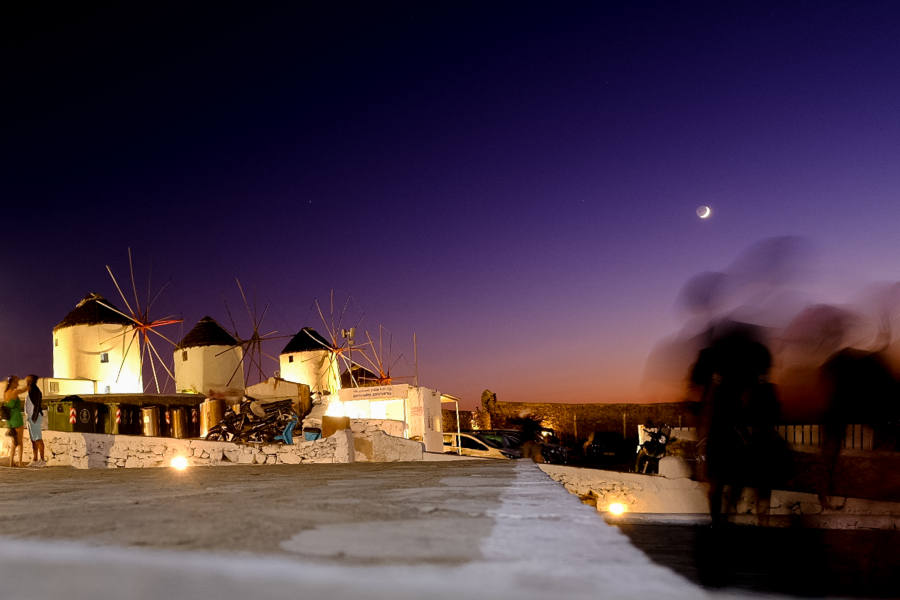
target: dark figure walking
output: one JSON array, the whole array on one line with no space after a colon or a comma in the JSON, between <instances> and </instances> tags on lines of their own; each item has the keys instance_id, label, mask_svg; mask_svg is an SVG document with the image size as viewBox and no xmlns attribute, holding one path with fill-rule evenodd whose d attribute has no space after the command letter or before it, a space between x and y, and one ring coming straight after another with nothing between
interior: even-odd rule
<instances>
[{"instance_id":1,"label":"dark figure walking","mask_svg":"<svg viewBox=\"0 0 900 600\"><path fill-rule=\"evenodd\" d=\"M832 356L821 368L821 378L828 392L828 407L824 420L821 460L818 487L819 499L822 507L831 508L829 497L833 491L834 470L847 433L847 426L853 424L864 424L872 426L877 437L886 440L896 440L900 417L900 383L895 378L879 353L849 348L845 348Z\"/></svg>"},{"instance_id":2,"label":"dark figure walking","mask_svg":"<svg viewBox=\"0 0 900 600\"><path fill-rule=\"evenodd\" d=\"M772 386L767 379L771 364L771 353L757 339L751 326L734 324L729 331L701 352L691 375L692 384L703 387L701 421L706 441L706 474L710 487L709 493L710 511L714 524L721 523L726 488L730 488L732 500L736 504L744 487L757 489L757 513L764 521L768 515L769 498L778 473L783 471L783 456L780 451L781 445L775 429L779 414L779 404Z\"/></svg>"}]
</instances>

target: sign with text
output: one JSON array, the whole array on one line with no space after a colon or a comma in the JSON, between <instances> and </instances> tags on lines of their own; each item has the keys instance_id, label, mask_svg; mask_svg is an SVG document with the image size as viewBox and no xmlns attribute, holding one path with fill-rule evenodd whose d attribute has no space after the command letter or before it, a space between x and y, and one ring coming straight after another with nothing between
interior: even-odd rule
<instances>
[{"instance_id":1,"label":"sign with text","mask_svg":"<svg viewBox=\"0 0 900 600\"><path fill-rule=\"evenodd\" d=\"M391 385L340 389L339 394L341 402L364 400L368 400L373 401L377 400L406 399L409 393L409 384L400 384L398 385Z\"/></svg>"}]
</instances>

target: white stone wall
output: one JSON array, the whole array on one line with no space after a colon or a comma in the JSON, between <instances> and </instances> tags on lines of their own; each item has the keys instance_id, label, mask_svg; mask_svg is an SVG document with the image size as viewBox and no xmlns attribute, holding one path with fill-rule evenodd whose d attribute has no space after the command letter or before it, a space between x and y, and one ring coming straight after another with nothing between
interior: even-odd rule
<instances>
[{"instance_id":1,"label":"white stone wall","mask_svg":"<svg viewBox=\"0 0 900 600\"><path fill-rule=\"evenodd\" d=\"M369 419L351 419L351 429L355 435L366 436L370 436L375 430L382 431L388 435L402 438L404 433L404 422L395 420Z\"/></svg>"},{"instance_id":2,"label":"white stone wall","mask_svg":"<svg viewBox=\"0 0 900 600\"><path fill-rule=\"evenodd\" d=\"M539 465L550 477L563 484L568 491L597 506L599 510L606 510L610 503L624 503L630 512L649 513L708 513L708 485L687 478L673 479L652 475L606 471L556 465Z\"/></svg>"},{"instance_id":3,"label":"white stone wall","mask_svg":"<svg viewBox=\"0 0 900 600\"><path fill-rule=\"evenodd\" d=\"M404 425L402 421L371 419L353 419L351 425L356 462L399 462L423 460L425 446L420 442L407 439L403 437Z\"/></svg>"},{"instance_id":4,"label":"white stone wall","mask_svg":"<svg viewBox=\"0 0 900 600\"><path fill-rule=\"evenodd\" d=\"M48 466L70 466L81 469L96 468L141 468L170 466L171 458L184 455L192 465L332 463L347 463L355 461L352 434L347 430L337 432L331 437L311 442L297 442L293 445L275 444L236 444L229 442L214 442L202 440L182 440L170 438L44 431L45 451ZM26 464L31 461L31 447L26 428L23 458ZM10 440L5 435L7 430L0 428L0 435L4 435L4 456L9 456Z\"/></svg>"}]
</instances>

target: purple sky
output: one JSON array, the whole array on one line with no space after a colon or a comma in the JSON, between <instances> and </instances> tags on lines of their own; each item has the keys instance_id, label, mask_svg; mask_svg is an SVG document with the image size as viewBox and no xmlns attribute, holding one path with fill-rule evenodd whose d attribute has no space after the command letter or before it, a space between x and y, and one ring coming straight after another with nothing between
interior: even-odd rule
<instances>
[{"instance_id":1,"label":"purple sky","mask_svg":"<svg viewBox=\"0 0 900 600\"><path fill-rule=\"evenodd\" d=\"M672 306L683 284L698 271L724 269L747 247L767 236L802 235L817 252L817 277L808 287L817 299L842 301L870 282L900 277L900 3L674 2L464 4L454 2L306 9L288 3L268 6L116 7L5 15L2 198L8 230L0 257L0 370L21 374L52 371L51 328L88 292L96 291L122 305L103 266L126 276L129 245L143 280L153 255L155 287L172 278L153 315L182 314L186 325L168 330L176 339L207 313L227 324L221 290L234 311L239 304L235 276L273 306L265 323L284 334L321 323L311 304L353 296L352 315L373 333L384 324L405 354L394 375L412 374L412 333L417 333L420 383L461 397L470 408L488 387L502 400L605 402L660 399L639 384L653 344L683 325ZM698 205L713 207L710 220L696 218Z\"/></svg>"}]
</instances>

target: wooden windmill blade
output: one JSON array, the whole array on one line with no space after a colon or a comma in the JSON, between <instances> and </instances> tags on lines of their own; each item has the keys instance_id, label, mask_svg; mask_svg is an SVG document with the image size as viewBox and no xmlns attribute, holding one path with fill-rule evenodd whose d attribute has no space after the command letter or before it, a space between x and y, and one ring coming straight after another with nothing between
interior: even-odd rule
<instances>
[{"instance_id":1,"label":"wooden windmill blade","mask_svg":"<svg viewBox=\"0 0 900 600\"><path fill-rule=\"evenodd\" d=\"M267 379L266 374L265 359L269 359L278 365L279 360L263 350L263 346L265 342L283 338L294 337L286 335L277 336L278 330L272 330L265 333L260 332L264 320L268 314L271 303L267 302L261 314L258 311L258 302L256 289L254 285L254 300L252 308L240 280L236 278L236 282L241 298L244 303L252 329L250 336L245 338L239 335L234 317L229 308L224 292L222 292L223 301L234 331L233 336L238 343L227 350L220 352L217 356L239 347L243 348L239 366L245 370L245 385L249 384L251 372L256 371L260 382ZM237 367L229 380L228 385L232 383L237 372Z\"/></svg>"},{"instance_id":2,"label":"wooden windmill blade","mask_svg":"<svg viewBox=\"0 0 900 600\"><path fill-rule=\"evenodd\" d=\"M336 316L334 309L334 290L331 290L329 297L329 305L330 311L329 318L325 317L320 303L315 298L314 303L326 333L326 341L331 345L327 349L330 353L329 363L337 370L337 379L340 380L340 372L343 368L348 370L351 382L355 382L355 374L352 368L351 354L357 351L362 352L367 343L353 344L344 336L345 331L342 327L344 321L349 316L348 311L352 302L359 310L361 315L356 324L347 331L355 331L360 325L365 317L365 313L349 294L343 305L340 315ZM361 363L356 365L365 368Z\"/></svg>"},{"instance_id":3,"label":"wooden windmill blade","mask_svg":"<svg viewBox=\"0 0 900 600\"><path fill-rule=\"evenodd\" d=\"M110 341L122 336L123 344L126 336L131 332L131 339L122 354L122 359L116 377L116 383L118 383L135 339L138 339L139 364L143 367L143 353L142 346L140 342L140 331L138 327L139 323L131 316L124 313L114 307L109 303L98 300L98 304L129 320L133 323L131 330L126 330L106 340L100 342L102 346Z\"/></svg>"},{"instance_id":4,"label":"wooden windmill blade","mask_svg":"<svg viewBox=\"0 0 900 600\"><path fill-rule=\"evenodd\" d=\"M233 330L235 339L241 342L241 338L238 336L236 324L228 306L227 301L225 297L224 290L221 293L227 314L232 325Z\"/></svg>"},{"instance_id":5,"label":"wooden windmill blade","mask_svg":"<svg viewBox=\"0 0 900 600\"><path fill-rule=\"evenodd\" d=\"M132 285L135 298L135 305L137 309L137 313L139 317L145 317L141 311L139 303L139 297L137 291L134 272L131 250L129 246L128 251L129 263L129 267L131 278Z\"/></svg>"},{"instance_id":6,"label":"wooden windmill blade","mask_svg":"<svg viewBox=\"0 0 900 600\"><path fill-rule=\"evenodd\" d=\"M141 309L134 271L132 250L128 248L129 271L134 295L134 309L128 300L110 266L105 266L130 315L116 309L108 304L103 305L133 322L135 336L139 338L139 361L141 377L145 366L144 356L149 360L153 380L157 393L161 392L154 356L159 360L161 366L174 384L174 377L160 354L156 349L149 334L152 332L175 347L175 343L156 329L156 328L183 322L183 320L175 315L168 316L163 319L151 320L149 316L149 312L152 305L172 280L168 280L152 298L152 256L150 260L150 273L148 277L147 303ZM123 359L119 371L119 376L130 353L131 343L123 354ZM142 386L145 392L148 386Z\"/></svg>"},{"instance_id":7,"label":"wooden windmill blade","mask_svg":"<svg viewBox=\"0 0 900 600\"><path fill-rule=\"evenodd\" d=\"M380 383L389 384L390 382L389 368L386 372L383 362L383 353L375 349L375 346L368 331L365 331L369 346L369 351L361 351L362 356L365 358L371 368L375 370L371 372L377 375ZM374 356L370 357L368 352L370 352Z\"/></svg>"},{"instance_id":8,"label":"wooden windmill blade","mask_svg":"<svg viewBox=\"0 0 900 600\"><path fill-rule=\"evenodd\" d=\"M366 335L369 340L369 350L363 353L376 376L379 384L384 385L390 385L394 380L412 378L412 376L399 376L393 375L393 369L405 356L401 353L395 360L393 357L393 350L394 344L393 335L389 330L389 353L386 354L383 347L383 333L386 329L381 325L379 325L379 342L377 351L368 331L366 331ZM367 356L370 351L374 358Z\"/></svg>"},{"instance_id":9,"label":"wooden windmill blade","mask_svg":"<svg viewBox=\"0 0 900 600\"><path fill-rule=\"evenodd\" d=\"M120 365L116 378L116 383L118 383L120 377L125 363L125 358L130 350L132 345L139 334L136 330L132 330L132 334L131 339L127 347L123 353L123 360ZM124 344L124 336L123 338L123 346Z\"/></svg>"},{"instance_id":10,"label":"wooden windmill blade","mask_svg":"<svg viewBox=\"0 0 900 600\"><path fill-rule=\"evenodd\" d=\"M160 289L157 293L153 298L153 299L148 301L147 308L148 313L152 306L156 301L160 295L171 282L170 278ZM149 300L149 293L148 298Z\"/></svg>"}]
</instances>

